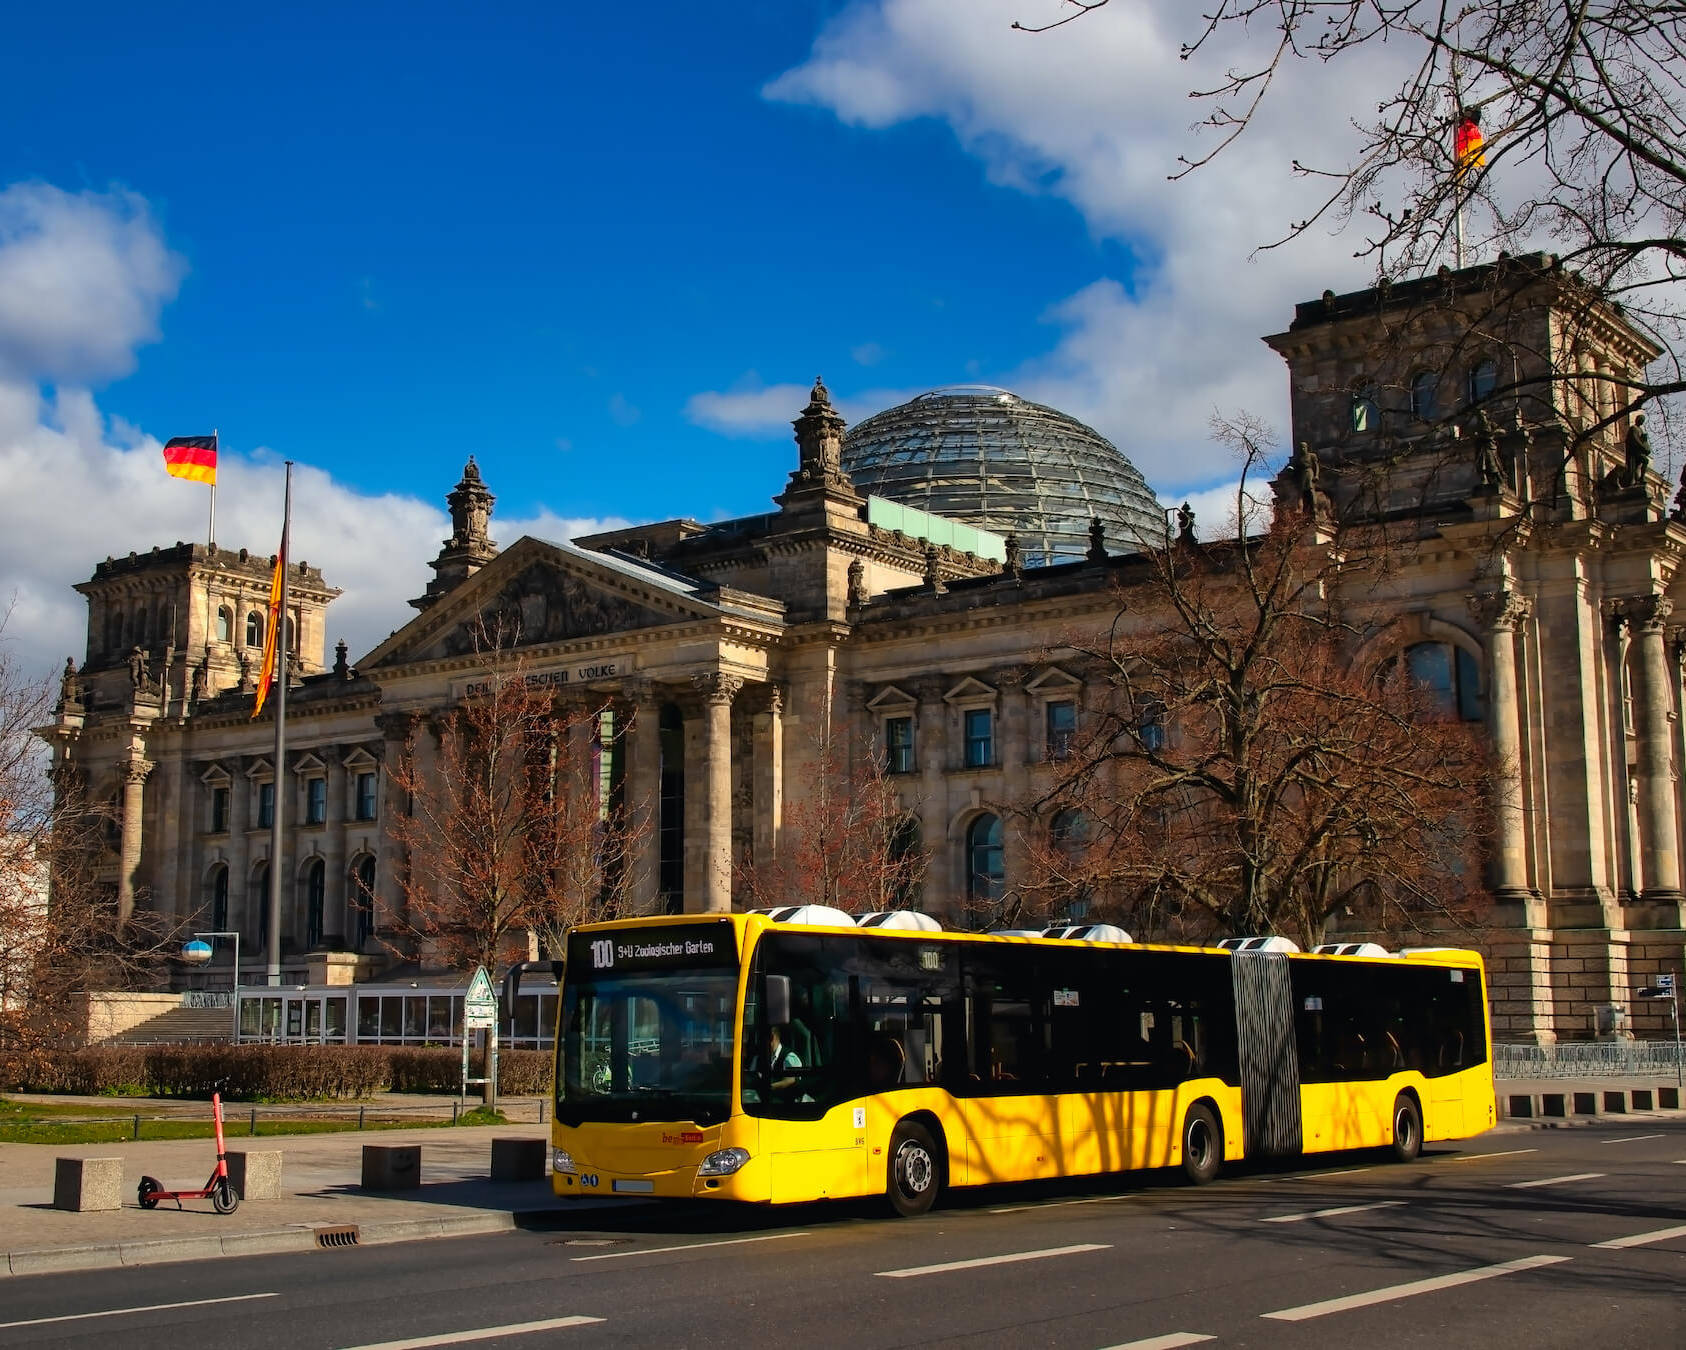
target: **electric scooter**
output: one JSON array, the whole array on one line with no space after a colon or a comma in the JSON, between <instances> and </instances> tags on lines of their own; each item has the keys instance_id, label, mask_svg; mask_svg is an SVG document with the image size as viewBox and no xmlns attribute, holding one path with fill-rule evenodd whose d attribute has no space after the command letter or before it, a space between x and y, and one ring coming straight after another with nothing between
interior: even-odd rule
<instances>
[{"instance_id":1,"label":"electric scooter","mask_svg":"<svg viewBox=\"0 0 1686 1350\"><path fill-rule=\"evenodd\" d=\"M223 1115L220 1093L213 1093L212 1099L215 1127L216 1165L204 1187L196 1190L168 1191L153 1177L143 1176L138 1185L138 1203L142 1209L154 1210L161 1200L176 1201L179 1211L183 1199L210 1199L216 1212L228 1215L237 1209L240 1197L234 1189L229 1178L223 1128Z\"/></svg>"}]
</instances>

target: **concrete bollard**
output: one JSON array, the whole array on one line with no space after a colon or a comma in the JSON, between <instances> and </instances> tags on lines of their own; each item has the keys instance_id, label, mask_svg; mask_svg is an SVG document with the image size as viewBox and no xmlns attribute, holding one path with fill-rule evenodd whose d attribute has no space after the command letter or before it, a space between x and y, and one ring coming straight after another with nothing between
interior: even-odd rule
<instances>
[{"instance_id":1,"label":"concrete bollard","mask_svg":"<svg viewBox=\"0 0 1686 1350\"><path fill-rule=\"evenodd\" d=\"M547 1141L542 1138L496 1138L492 1140L491 1163L491 1180L495 1182L512 1182L544 1179L546 1173L546 1155Z\"/></svg>"},{"instance_id":2,"label":"concrete bollard","mask_svg":"<svg viewBox=\"0 0 1686 1350\"><path fill-rule=\"evenodd\" d=\"M77 1158L61 1157L56 1159L53 1208L70 1211L91 1211L114 1210L122 1208L123 1160L119 1158Z\"/></svg>"},{"instance_id":3,"label":"concrete bollard","mask_svg":"<svg viewBox=\"0 0 1686 1350\"><path fill-rule=\"evenodd\" d=\"M227 1156L230 1181L236 1193L244 1200L276 1200L281 1198L281 1184L283 1153L278 1150L268 1151L230 1151Z\"/></svg>"},{"instance_id":4,"label":"concrete bollard","mask_svg":"<svg viewBox=\"0 0 1686 1350\"><path fill-rule=\"evenodd\" d=\"M364 1145L362 1152L361 1187L366 1190L398 1190L419 1188L421 1175L421 1145Z\"/></svg>"}]
</instances>

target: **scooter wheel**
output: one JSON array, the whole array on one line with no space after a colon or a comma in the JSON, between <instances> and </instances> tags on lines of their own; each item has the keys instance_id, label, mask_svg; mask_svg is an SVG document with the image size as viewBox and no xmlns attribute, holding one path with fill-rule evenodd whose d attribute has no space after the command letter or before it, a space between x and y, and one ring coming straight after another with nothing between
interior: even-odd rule
<instances>
[{"instance_id":1,"label":"scooter wheel","mask_svg":"<svg viewBox=\"0 0 1686 1350\"><path fill-rule=\"evenodd\" d=\"M214 1208L218 1214L231 1214L238 1208L240 1198L226 1178L221 1178L213 1188L211 1197Z\"/></svg>"},{"instance_id":2,"label":"scooter wheel","mask_svg":"<svg viewBox=\"0 0 1686 1350\"><path fill-rule=\"evenodd\" d=\"M154 1210L158 1203L158 1196L164 1189L158 1180L149 1176L143 1176L138 1185L137 1192L137 1198L139 1206L146 1210Z\"/></svg>"}]
</instances>

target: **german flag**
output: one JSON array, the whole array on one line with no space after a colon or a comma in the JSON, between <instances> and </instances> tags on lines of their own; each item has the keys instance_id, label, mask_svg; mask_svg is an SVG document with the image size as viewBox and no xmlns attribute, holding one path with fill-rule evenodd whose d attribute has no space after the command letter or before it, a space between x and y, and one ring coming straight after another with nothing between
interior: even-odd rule
<instances>
[{"instance_id":1,"label":"german flag","mask_svg":"<svg viewBox=\"0 0 1686 1350\"><path fill-rule=\"evenodd\" d=\"M217 465L217 436L176 437L169 440L162 449L167 473L175 477L215 485Z\"/></svg>"},{"instance_id":2,"label":"german flag","mask_svg":"<svg viewBox=\"0 0 1686 1350\"><path fill-rule=\"evenodd\" d=\"M287 540L284 530L281 548L276 557L268 608L268 621L265 633L261 665L257 679L256 694L252 716L254 720L262 713L277 667L278 643L284 623L281 611L281 597L286 560Z\"/></svg>"},{"instance_id":3,"label":"german flag","mask_svg":"<svg viewBox=\"0 0 1686 1350\"><path fill-rule=\"evenodd\" d=\"M1456 129L1455 140L1456 177L1460 182L1470 168L1485 166L1484 139L1479 124L1479 111L1474 108L1464 108Z\"/></svg>"}]
</instances>

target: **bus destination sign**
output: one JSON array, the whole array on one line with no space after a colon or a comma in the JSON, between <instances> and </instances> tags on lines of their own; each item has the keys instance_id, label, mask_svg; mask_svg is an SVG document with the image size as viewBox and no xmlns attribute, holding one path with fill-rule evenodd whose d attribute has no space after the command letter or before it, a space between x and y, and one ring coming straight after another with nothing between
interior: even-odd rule
<instances>
[{"instance_id":1,"label":"bus destination sign","mask_svg":"<svg viewBox=\"0 0 1686 1350\"><path fill-rule=\"evenodd\" d=\"M568 969L618 972L704 966L736 966L738 957L731 924L708 923L665 926L603 933L579 933L572 936Z\"/></svg>"}]
</instances>

